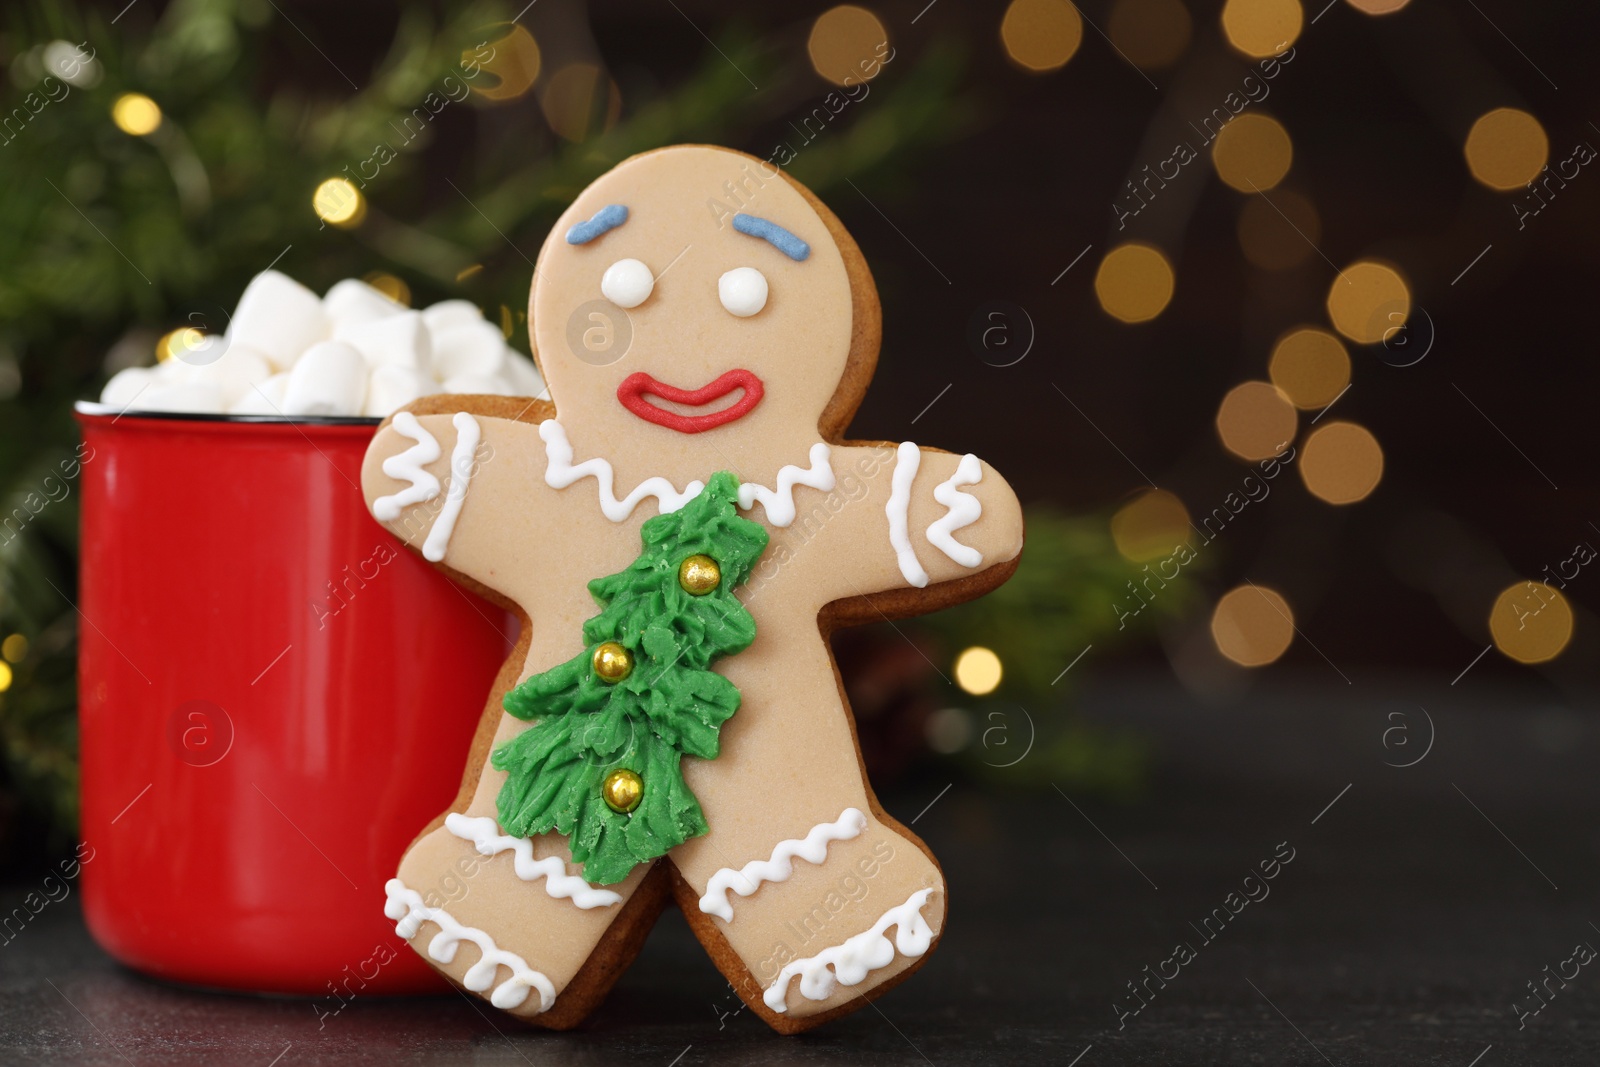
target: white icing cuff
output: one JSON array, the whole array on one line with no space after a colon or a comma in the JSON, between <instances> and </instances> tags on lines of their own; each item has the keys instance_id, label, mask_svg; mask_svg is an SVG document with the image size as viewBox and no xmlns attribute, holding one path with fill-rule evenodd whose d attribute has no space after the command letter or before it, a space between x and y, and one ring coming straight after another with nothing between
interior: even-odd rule
<instances>
[{"instance_id":1,"label":"white icing cuff","mask_svg":"<svg viewBox=\"0 0 1600 1067\"><path fill-rule=\"evenodd\" d=\"M496 946L492 937L484 931L463 925L442 909L427 907L418 893L406 887L399 878L387 881L385 914L396 922L396 934L407 941L415 937L424 922L432 922L440 929L428 944L427 953L434 961L447 964L452 962L462 941L471 941L480 950L480 959L465 974L462 983L469 990L479 993L494 987L489 1001L496 1007L507 1011L523 1004L531 988L540 994L540 1012L547 1011L553 1005L556 994L552 983L545 975L531 968L521 956ZM496 986L497 968L507 967L511 976Z\"/></svg>"},{"instance_id":2,"label":"white icing cuff","mask_svg":"<svg viewBox=\"0 0 1600 1067\"><path fill-rule=\"evenodd\" d=\"M889 539L897 557L898 565L905 580L914 587L921 588L928 584L929 578L918 560L910 540L908 525L908 513L912 484L920 465L920 449L913 442L903 442L898 446L897 461L892 474L891 494L885 508L889 524Z\"/></svg>"},{"instance_id":3,"label":"white icing cuff","mask_svg":"<svg viewBox=\"0 0 1600 1067\"><path fill-rule=\"evenodd\" d=\"M981 503L971 495L960 491L959 486L978 484L982 477L982 467L977 457L969 453L962 457L954 474L934 489L934 498L946 507L948 513L929 526L926 534L928 541L955 562L964 567L975 568L983 562L983 556L979 550L962 544L952 536L952 532L975 523L982 515Z\"/></svg>"},{"instance_id":4,"label":"white icing cuff","mask_svg":"<svg viewBox=\"0 0 1600 1067\"><path fill-rule=\"evenodd\" d=\"M839 985L854 986L863 981L869 972L886 966L893 961L897 947L902 955L913 958L922 956L931 944L933 933L919 912L934 890L923 889L915 892L903 903L886 911L871 928L813 956L787 963L762 996L769 1009L781 1014L787 1011L786 999L789 982L797 974L800 978L800 991L808 1000L819 1001L827 999ZM890 926L898 926L894 942L884 935Z\"/></svg>"},{"instance_id":5,"label":"white icing cuff","mask_svg":"<svg viewBox=\"0 0 1600 1067\"><path fill-rule=\"evenodd\" d=\"M399 412L390 423L395 432L416 442L413 446L384 460L381 469L389 477L410 482L409 486L397 493L378 497L372 504L373 516L382 521L394 521L405 507L433 499L440 491L440 482L422 466L437 460L441 454L439 443L410 412Z\"/></svg>"},{"instance_id":6,"label":"white icing cuff","mask_svg":"<svg viewBox=\"0 0 1600 1067\"><path fill-rule=\"evenodd\" d=\"M479 854L488 857L510 850L514 852L514 871L522 881L532 882L544 878L546 892L551 898L568 899L579 909L612 906L621 902L623 897L613 891L595 887L579 876L568 874L564 860L556 856L534 860L531 839L503 835L495 819L490 817L472 817L459 813L451 813L446 817L445 828L453 835L473 843Z\"/></svg>"},{"instance_id":7,"label":"white icing cuff","mask_svg":"<svg viewBox=\"0 0 1600 1067\"><path fill-rule=\"evenodd\" d=\"M752 896L762 882L784 882L792 875L792 860L797 857L813 864L821 864L826 857L829 842L856 838L864 830L868 819L860 810L852 807L844 810L838 820L814 826L804 839L785 839L774 848L769 859L752 861L739 870L724 868L716 872L709 881L706 892L699 900L700 911L732 922L733 910L727 895L730 890L743 897Z\"/></svg>"},{"instance_id":8,"label":"white icing cuff","mask_svg":"<svg viewBox=\"0 0 1600 1067\"><path fill-rule=\"evenodd\" d=\"M450 482L445 502L424 543L422 554L430 562L439 562L444 558L474 472L474 455L481 437L481 429L476 419L467 412L457 412L451 421L457 432L457 439L452 453Z\"/></svg>"}]
</instances>

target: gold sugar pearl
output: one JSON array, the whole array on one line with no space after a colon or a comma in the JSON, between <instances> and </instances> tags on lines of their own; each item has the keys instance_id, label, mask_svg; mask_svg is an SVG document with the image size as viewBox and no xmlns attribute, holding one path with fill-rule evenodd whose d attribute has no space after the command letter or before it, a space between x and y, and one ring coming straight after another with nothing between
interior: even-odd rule
<instances>
[{"instance_id":1,"label":"gold sugar pearl","mask_svg":"<svg viewBox=\"0 0 1600 1067\"><path fill-rule=\"evenodd\" d=\"M620 682L629 676L633 668L633 658L630 652L620 644L615 642L605 642L596 647L591 660L595 674L602 680L611 684Z\"/></svg>"},{"instance_id":2,"label":"gold sugar pearl","mask_svg":"<svg viewBox=\"0 0 1600 1067\"><path fill-rule=\"evenodd\" d=\"M717 588L721 579L720 569L716 561L707 555L697 554L686 558L681 564L679 570L679 582L681 587L691 595L702 596L711 592Z\"/></svg>"},{"instance_id":3,"label":"gold sugar pearl","mask_svg":"<svg viewBox=\"0 0 1600 1067\"><path fill-rule=\"evenodd\" d=\"M644 786L642 779L638 774L630 770L621 768L611 771L605 778L602 787L602 796L607 806L617 813L624 814L630 813L637 808L642 798Z\"/></svg>"}]
</instances>

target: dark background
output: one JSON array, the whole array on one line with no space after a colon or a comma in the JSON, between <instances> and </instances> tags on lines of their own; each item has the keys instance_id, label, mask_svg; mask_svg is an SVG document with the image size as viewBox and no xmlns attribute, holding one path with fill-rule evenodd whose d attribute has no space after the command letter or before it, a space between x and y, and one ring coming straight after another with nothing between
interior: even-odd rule
<instances>
[{"instance_id":1,"label":"dark background","mask_svg":"<svg viewBox=\"0 0 1600 1067\"><path fill-rule=\"evenodd\" d=\"M1410 337L1428 356L1403 368L1382 348L1350 344L1352 386L1335 408L1382 442L1384 479L1364 502L1333 508L1288 475L1238 519L1158 623L1120 641L1108 616L998 641L981 614L910 631L940 665L969 642L1028 658L1044 680L1075 663L1063 687L1011 682L984 701L924 672L890 630L841 644L870 764L889 810L929 839L951 876L951 936L927 970L879 1004L804 1040L777 1041L744 1015L672 915L607 1006L579 1036L500 1035L466 1004L363 1005L332 1034L314 1028L303 1005L175 992L119 971L92 946L71 912L52 914L49 934L0 949L0 1030L21 1059L262 1062L369 1056L375 1062L659 1062L813 1062L1200 1063L1583 1063L1600 1047L1588 971L1523 1030L1511 1004L1580 940L1600 942L1594 814L1596 581L1585 571L1564 591L1576 614L1573 642L1550 664L1524 666L1486 647L1494 595L1600 537L1588 440L1596 379L1591 314L1600 179L1585 171L1520 231L1509 194L1484 188L1468 172L1461 146L1475 118L1501 105L1531 111L1549 134L1551 162L1599 139L1593 15L1579 6L1419 0L1384 18L1309 0L1294 55L1261 107L1293 135L1294 164L1282 187L1316 205L1316 253L1281 271L1251 266L1236 231L1246 200L1201 160L1122 232L1111 207L1175 121L1203 113L1252 69L1220 34L1217 2L1190 0L1191 41L1174 66L1141 74L1091 25L1064 68L1032 74L1008 60L997 33L1004 4L874 2L897 58L795 164L862 244L884 301L883 360L851 433L976 452L1004 472L1027 505L1053 505L1101 539L1053 552L1093 563L1111 512L1154 483L1203 514L1247 473L1213 429L1222 395L1265 371L1275 337L1296 324L1327 325L1323 302L1340 267L1374 255L1399 266L1414 298ZM280 222L247 239L225 218L181 230L184 245L218 250L212 263L163 263L159 297L50 295L27 256L72 218L35 211L12 228L2 339L20 382L3 404L5 461L21 482L43 446L71 447L66 404L99 391L108 351L144 347L198 306L228 305L276 247L296 242L279 268L315 287L380 268L405 278L420 303L454 295L515 309L525 303L529 254L573 192L639 144L614 135L662 99L698 116L669 125L676 139L707 139L766 157L828 90L804 58L812 21L830 5L538 2L520 19L542 46L546 71L581 59L606 71L583 137L553 133L539 94L445 113L424 153L370 195L374 208L481 248L484 271L462 286L416 272L371 233L310 232L309 187L340 153L309 142L275 206ZM255 6L228 83L249 108L289 93L335 107L372 79L408 19L460 34L459 12L353 4ZM67 668L24 662L8 700L8 879L22 891L70 836L70 769L46 774L15 756L17 738L50 737L70 766L70 636L54 645ZM1283 840L1300 851L1278 886L1124 1031L1113 1008L1123 988ZM1205 623L1218 596L1247 580L1277 588L1293 606L1299 633L1281 660L1252 672L1230 665L1211 646ZM1162 247L1177 274L1174 299L1155 321L1130 327L1101 311L1091 282L1104 252L1130 237ZM4 39L8 65L38 40L158 33L169 7L143 0L110 26L120 8L21 7ZM483 190L527 170L531 192L505 239L473 235L451 184ZM992 367L968 340L973 320L994 300L1022 309L1036 334L1026 359ZM7 627L54 633L49 612L24 612L27 567L72 573L69 533L7 563ZM1026 707L1052 742L1008 770L981 725ZM0 159L0 182L19 213L57 135L45 131ZM974 726L961 752L930 752L925 727L933 710L954 703ZM1071 568L1017 578L1034 595L1081 605ZM106 209L165 218L128 178ZM750 64L760 90L720 70L719 50ZM55 694L17 730L30 682ZM1093 0L1080 11L1105 30L1114 4Z\"/></svg>"}]
</instances>

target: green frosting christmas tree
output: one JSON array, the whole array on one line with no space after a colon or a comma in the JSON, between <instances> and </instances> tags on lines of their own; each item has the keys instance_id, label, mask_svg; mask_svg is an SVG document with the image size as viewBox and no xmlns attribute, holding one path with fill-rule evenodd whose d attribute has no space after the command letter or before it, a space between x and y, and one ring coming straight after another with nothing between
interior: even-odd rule
<instances>
[{"instance_id":1,"label":"green frosting christmas tree","mask_svg":"<svg viewBox=\"0 0 1600 1067\"><path fill-rule=\"evenodd\" d=\"M648 861L708 829L700 806L683 779L680 764L683 754L711 760L719 754L719 728L739 708L740 694L731 682L708 668L715 658L742 652L756 637L755 621L733 594L768 545L766 529L736 513L738 479L722 471L682 510L648 519L640 529L644 550L624 571L591 581L588 588L603 610L583 624L585 651L559 666L528 678L504 697L505 711L536 724L495 749L491 764L509 775L498 796L499 822L505 833L520 837L555 830L567 836L572 856L591 883L610 884L623 880L638 863ZM607 792L619 782L623 804L608 803Z\"/></svg>"}]
</instances>

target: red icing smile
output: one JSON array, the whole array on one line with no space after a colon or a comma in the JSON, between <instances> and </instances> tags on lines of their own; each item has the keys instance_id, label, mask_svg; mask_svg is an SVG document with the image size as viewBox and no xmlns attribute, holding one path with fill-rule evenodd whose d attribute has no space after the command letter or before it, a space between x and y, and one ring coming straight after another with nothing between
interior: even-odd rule
<instances>
[{"instance_id":1,"label":"red icing smile","mask_svg":"<svg viewBox=\"0 0 1600 1067\"><path fill-rule=\"evenodd\" d=\"M624 379L617 389L618 399L631 413L649 422L684 433L698 433L734 422L756 407L763 397L763 383L756 375L746 369L733 369L696 390L685 390L661 383L647 373L637 372ZM686 405L699 406L713 402L741 388L745 393L735 404L717 411L699 415L685 415L656 406L646 399L647 395Z\"/></svg>"}]
</instances>

